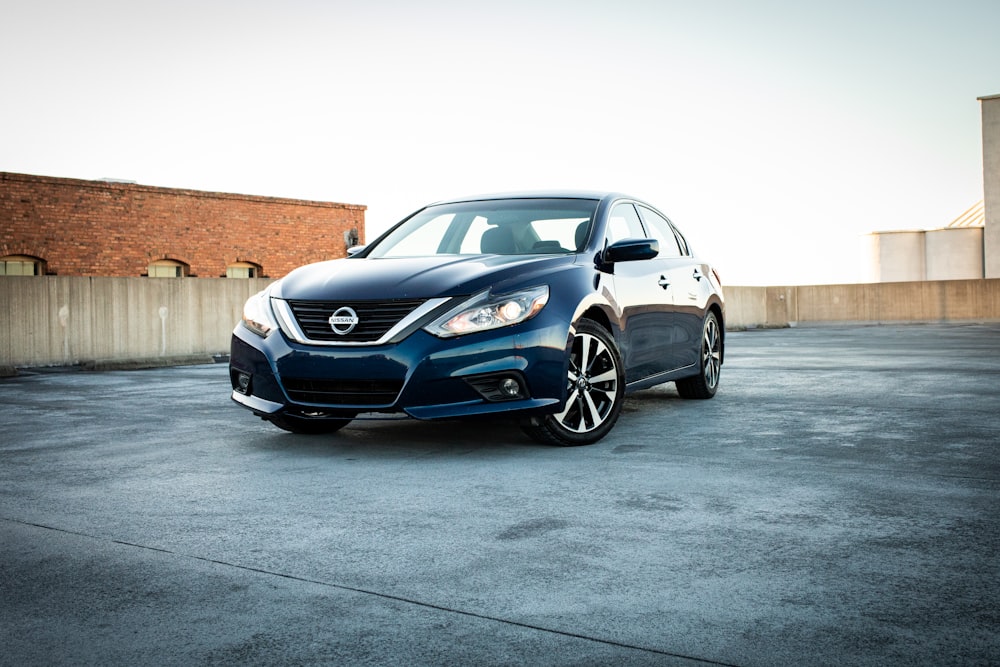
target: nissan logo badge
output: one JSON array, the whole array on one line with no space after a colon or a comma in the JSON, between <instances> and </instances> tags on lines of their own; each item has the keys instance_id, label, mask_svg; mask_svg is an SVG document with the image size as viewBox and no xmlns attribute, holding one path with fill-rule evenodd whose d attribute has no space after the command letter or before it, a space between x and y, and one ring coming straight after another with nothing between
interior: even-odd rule
<instances>
[{"instance_id":1,"label":"nissan logo badge","mask_svg":"<svg viewBox=\"0 0 1000 667\"><path fill-rule=\"evenodd\" d=\"M328 321L334 333L341 335L345 335L349 333L356 327L359 322L359 318L356 312L352 308L344 306L338 309L332 314Z\"/></svg>"}]
</instances>

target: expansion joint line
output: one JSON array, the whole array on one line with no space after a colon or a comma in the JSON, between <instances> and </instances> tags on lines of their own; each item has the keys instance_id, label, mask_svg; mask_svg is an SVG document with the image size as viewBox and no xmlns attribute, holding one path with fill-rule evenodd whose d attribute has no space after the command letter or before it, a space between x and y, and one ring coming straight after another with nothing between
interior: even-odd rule
<instances>
[{"instance_id":1,"label":"expansion joint line","mask_svg":"<svg viewBox=\"0 0 1000 667\"><path fill-rule=\"evenodd\" d=\"M104 538L76 531L5 517L6 521L32 527L76 536L97 541L107 541L119 545L240 570L329 588L383 599L423 608L564 637L582 640L623 649L632 650L673 658L687 660L694 663L719 667L739 667L738 665L661 650L542 626L466 610L458 609L392 594L290 574L170 550L126 541Z\"/></svg>"}]
</instances>

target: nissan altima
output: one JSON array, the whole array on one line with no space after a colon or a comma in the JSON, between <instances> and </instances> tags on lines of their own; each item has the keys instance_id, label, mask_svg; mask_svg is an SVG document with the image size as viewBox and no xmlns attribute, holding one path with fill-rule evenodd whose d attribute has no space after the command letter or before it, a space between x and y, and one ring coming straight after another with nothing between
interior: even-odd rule
<instances>
[{"instance_id":1,"label":"nissan altima","mask_svg":"<svg viewBox=\"0 0 1000 667\"><path fill-rule=\"evenodd\" d=\"M248 300L232 336L230 366L233 400L277 427L296 433L330 433L357 419L406 415L419 419L446 419L486 415L508 417L540 443L583 446L601 439L616 425L626 393L672 381L682 398L709 399L717 393L725 351L724 302L720 278L710 264L696 255L676 226L652 205L618 193L547 192L480 196L443 201L420 209L366 246L351 249L348 258L301 266Z\"/></svg>"}]
</instances>

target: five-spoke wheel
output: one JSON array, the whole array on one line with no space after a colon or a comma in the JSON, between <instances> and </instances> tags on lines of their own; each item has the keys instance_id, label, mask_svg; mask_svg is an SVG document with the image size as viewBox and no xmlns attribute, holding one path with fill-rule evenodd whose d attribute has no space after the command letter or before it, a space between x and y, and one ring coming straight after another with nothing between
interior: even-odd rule
<instances>
[{"instance_id":1,"label":"five-spoke wheel","mask_svg":"<svg viewBox=\"0 0 1000 667\"><path fill-rule=\"evenodd\" d=\"M603 327L589 320L580 320L570 350L567 377L567 400L562 410L554 414L532 418L523 425L526 432L535 439L548 443L562 445L582 445L596 442L609 432L620 414L624 393L624 377L620 353L612 337Z\"/></svg>"},{"instance_id":2,"label":"five-spoke wheel","mask_svg":"<svg viewBox=\"0 0 1000 667\"><path fill-rule=\"evenodd\" d=\"M712 398L717 391L720 377L723 353L722 342L722 332L715 313L710 311L704 321L698 375L676 381L675 385L681 397L693 399L705 399Z\"/></svg>"}]
</instances>

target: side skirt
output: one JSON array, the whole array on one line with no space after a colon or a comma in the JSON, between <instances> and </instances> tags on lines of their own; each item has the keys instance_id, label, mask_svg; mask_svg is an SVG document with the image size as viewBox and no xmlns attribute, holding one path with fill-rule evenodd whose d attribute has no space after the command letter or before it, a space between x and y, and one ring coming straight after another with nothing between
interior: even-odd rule
<instances>
[{"instance_id":1,"label":"side skirt","mask_svg":"<svg viewBox=\"0 0 1000 667\"><path fill-rule=\"evenodd\" d=\"M642 379L627 383L625 389L625 393L627 394L671 381L695 375L700 371L700 366L698 362L681 368L656 374Z\"/></svg>"}]
</instances>

